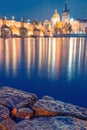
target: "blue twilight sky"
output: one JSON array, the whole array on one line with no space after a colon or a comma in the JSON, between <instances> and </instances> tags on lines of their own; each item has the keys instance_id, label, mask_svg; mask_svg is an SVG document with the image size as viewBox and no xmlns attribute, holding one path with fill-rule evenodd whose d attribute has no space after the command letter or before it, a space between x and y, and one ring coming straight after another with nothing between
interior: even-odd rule
<instances>
[{"instance_id":1,"label":"blue twilight sky","mask_svg":"<svg viewBox=\"0 0 87 130\"><path fill-rule=\"evenodd\" d=\"M53 14L55 9L57 9L59 12L61 17L61 14L64 7L64 3L67 1L64 0L0 0L0 16L1 18L4 14L5 15L9 18L7 19L11 19L12 14L15 18L16 20L20 20L21 15L22 16L26 19L24 20L30 19L32 21L34 19L39 20L37 21L42 21L46 19L51 19L51 18ZM68 6L70 10L71 16L71 17L78 18L87 18L87 0L67 0Z\"/></svg>"}]
</instances>

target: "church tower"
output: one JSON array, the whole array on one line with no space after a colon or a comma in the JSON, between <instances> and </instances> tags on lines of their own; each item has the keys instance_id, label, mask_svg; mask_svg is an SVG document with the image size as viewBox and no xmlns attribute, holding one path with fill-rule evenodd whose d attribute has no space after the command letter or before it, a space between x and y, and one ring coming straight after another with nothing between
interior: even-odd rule
<instances>
[{"instance_id":1,"label":"church tower","mask_svg":"<svg viewBox=\"0 0 87 130\"><path fill-rule=\"evenodd\" d=\"M69 23L70 21L70 12L67 6L67 3L65 3L64 8L62 12L62 22L64 22Z\"/></svg>"}]
</instances>

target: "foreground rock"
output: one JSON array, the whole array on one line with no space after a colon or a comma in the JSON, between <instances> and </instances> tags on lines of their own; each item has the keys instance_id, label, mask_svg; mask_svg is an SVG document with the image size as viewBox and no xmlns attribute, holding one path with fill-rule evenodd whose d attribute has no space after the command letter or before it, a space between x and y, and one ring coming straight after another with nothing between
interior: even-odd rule
<instances>
[{"instance_id":1,"label":"foreground rock","mask_svg":"<svg viewBox=\"0 0 87 130\"><path fill-rule=\"evenodd\" d=\"M15 130L87 130L87 122L82 120L77 119L72 117L38 117L40 118L36 118L31 120L25 120L19 123L15 126Z\"/></svg>"},{"instance_id":2,"label":"foreground rock","mask_svg":"<svg viewBox=\"0 0 87 130\"><path fill-rule=\"evenodd\" d=\"M11 109L16 108L20 108L25 106L29 106L32 105L37 98L36 94L29 93L22 91L18 90L8 87L3 87L1 88L0 89L0 104L2 104L6 106Z\"/></svg>"},{"instance_id":3,"label":"foreground rock","mask_svg":"<svg viewBox=\"0 0 87 130\"><path fill-rule=\"evenodd\" d=\"M0 88L0 130L87 130L87 109L72 105L71 104L58 101L54 100L52 97L46 96L36 102L34 101L38 98L37 97L36 95L31 93L27 93L23 91L18 90L8 87L2 87L4 88ZM38 116L42 116L43 117L38 117Z\"/></svg>"},{"instance_id":4,"label":"foreground rock","mask_svg":"<svg viewBox=\"0 0 87 130\"><path fill-rule=\"evenodd\" d=\"M14 108L12 111L12 116L17 117L15 118L25 119L29 119L33 117L34 115L34 113L31 109L27 108L22 108L18 109L18 110Z\"/></svg>"},{"instance_id":5,"label":"foreground rock","mask_svg":"<svg viewBox=\"0 0 87 130\"><path fill-rule=\"evenodd\" d=\"M2 105L0 105L0 122L9 117L9 109Z\"/></svg>"},{"instance_id":6,"label":"foreground rock","mask_svg":"<svg viewBox=\"0 0 87 130\"><path fill-rule=\"evenodd\" d=\"M8 118L4 120L0 123L0 130L15 130L16 122L15 122L10 118Z\"/></svg>"},{"instance_id":7,"label":"foreground rock","mask_svg":"<svg viewBox=\"0 0 87 130\"><path fill-rule=\"evenodd\" d=\"M48 96L44 96L41 100L39 100L34 104L33 108L34 112L35 110L36 116L68 116L75 117L80 119L87 120L87 109L72 105L71 104L58 101L56 101L52 98Z\"/></svg>"}]
</instances>

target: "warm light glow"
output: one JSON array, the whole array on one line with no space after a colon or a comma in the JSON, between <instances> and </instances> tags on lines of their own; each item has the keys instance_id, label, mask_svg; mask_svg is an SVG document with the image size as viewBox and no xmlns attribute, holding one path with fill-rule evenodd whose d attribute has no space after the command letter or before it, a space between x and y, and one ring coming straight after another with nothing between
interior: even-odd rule
<instances>
[{"instance_id":1,"label":"warm light glow","mask_svg":"<svg viewBox=\"0 0 87 130\"><path fill-rule=\"evenodd\" d=\"M31 65L32 63L31 62L32 58L31 60L32 48L31 47L32 41L31 43L31 38L29 38L25 40L27 41L25 42L24 43L24 50L25 48L24 52L26 61L27 71L26 71L28 75L29 77L30 75Z\"/></svg>"},{"instance_id":2,"label":"warm light glow","mask_svg":"<svg viewBox=\"0 0 87 130\"><path fill-rule=\"evenodd\" d=\"M6 74L9 75L10 64L10 60L11 56L10 58L11 54L10 56L10 50L9 43L8 39L6 39L5 44L5 62L6 70Z\"/></svg>"},{"instance_id":3,"label":"warm light glow","mask_svg":"<svg viewBox=\"0 0 87 130\"><path fill-rule=\"evenodd\" d=\"M4 63L4 56L2 52L4 51L4 46L3 39L0 38L0 70L3 70L1 69Z\"/></svg>"},{"instance_id":4,"label":"warm light glow","mask_svg":"<svg viewBox=\"0 0 87 130\"><path fill-rule=\"evenodd\" d=\"M51 39L50 37L49 41L49 45L48 58L48 76L49 78L51 74L52 78L55 77L56 72L55 68L56 62L56 39L55 38Z\"/></svg>"},{"instance_id":5,"label":"warm light glow","mask_svg":"<svg viewBox=\"0 0 87 130\"><path fill-rule=\"evenodd\" d=\"M10 73L11 73L13 77L17 77L16 76L18 73L18 69L20 68L22 61L25 65L26 63L26 69L25 73L30 77L34 71L34 67L37 71L37 76L44 76L50 78L55 78L55 79L59 77L61 68L64 68L61 72L65 73L66 72L67 72L68 80L70 80L77 74L79 75L81 72L83 68L81 66L82 62L84 65L84 71L86 71L87 69L86 67L87 63L87 56L86 49L87 47L85 43L85 38L39 38L27 38L20 40L22 39L17 38L13 38L11 39L0 39L0 69L4 67L2 66L5 65L5 70L8 77ZM5 59L4 57L5 55Z\"/></svg>"},{"instance_id":6,"label":"warm light glow","mask_svg":"<svg viewBox=\"0 0 87 130\"><path fill-rule=\"evenodd\" d=\"M41 70L41 67L42 67L42 51L43 49L42 49L43 48L43 41L41 37L39 41L39 70ZM45 40L44 41L45 42ZM39 72L40 72L40 71Z\"/></svg>"},{"instance_id":7,"label":"warm light glow","mask_svg":"<svg viewBox=\"0 0 87 130\"><path fill-rule=\"evenodd\" d=\"M52 46L51 48L52 43L52 39L50 38L49 37L48 46L48 77L50 77L50 73L51 65L52 51Z\"/></svg>"},{"instance_id":8,"label":"warm light glow","mask_svg":"<svg viewBox=\"0 0 87 130\"><path fill-rule=\"evenodd\" d=\"M60 68L61 60L61 53L62 49L61 51L61 46L62 42L61 44L61 38L57 38L56 41L56 64L55 65L56 75L58 78Z\"/></svg>"},{"instance_id":9,"label":"warm light glow","mask_svg":"<svg viewBox=\"0 0 87 130\"><path fill-rule=\"evenodd\" d=\"M14 76L16 76L17 68L17 52L16 39L14 37L12 40L12 64L13 72Z\"/></svg>"}]
</instances>

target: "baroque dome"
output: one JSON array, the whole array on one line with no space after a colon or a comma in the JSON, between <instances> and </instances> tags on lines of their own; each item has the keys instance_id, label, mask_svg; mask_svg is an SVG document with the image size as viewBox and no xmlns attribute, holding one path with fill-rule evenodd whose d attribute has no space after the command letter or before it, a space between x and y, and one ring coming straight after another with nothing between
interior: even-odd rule
<instances>
[{"instance_id":1,"label":"baroque dome","mask_svg":"<svg viewBox=\"0 0 87 130\"><path fill-rule=\"evenodd\" d=\"M57 10L56 11L55 9L54 14L52 17L52 19L51 19L54 25L58 22L60 22L60 16Z\"/></svg>"},{"instance_id":2,"label":"baroque dome","mask_svg":"<svg viewBox=\"0 0 87 130\"><path fill-rule=\"evenodd\" d=\"M60 19L60 16L57 10L54 11L54 16L53 14L52 18L56 18Z\"/></svg>"}]
</instances>

